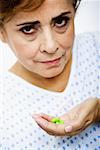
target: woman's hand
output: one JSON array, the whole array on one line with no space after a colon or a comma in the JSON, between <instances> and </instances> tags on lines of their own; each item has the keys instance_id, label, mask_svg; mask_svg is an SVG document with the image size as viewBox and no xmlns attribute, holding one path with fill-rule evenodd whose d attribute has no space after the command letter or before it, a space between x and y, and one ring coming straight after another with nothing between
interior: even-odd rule
<instances>
[{"instance_id":1,"label":"woman's hand","mask_svg":"<svg viewBox=\"0 0 100 150\"><path fill-rule=\"evenodd\" d=\"M100 100L98 100L95 98L90 98L88 99L82 103L78 105L68 112L62 116L58 117L62 120L64 120L64 124L56 124L51 122L51 121L54 117L49 116L45 114L34 114L33 117L39 126L45 131L49 134L51 135L60 136L68 135L69 136L75 135L81 132L92 123L97 121L100 120Z\"/></svg>"}]
</instances>

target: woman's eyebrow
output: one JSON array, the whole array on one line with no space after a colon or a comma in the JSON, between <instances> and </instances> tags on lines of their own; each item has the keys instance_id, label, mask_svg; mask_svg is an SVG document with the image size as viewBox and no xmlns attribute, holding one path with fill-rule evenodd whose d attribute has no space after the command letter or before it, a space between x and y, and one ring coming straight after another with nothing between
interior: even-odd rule
<instances>
[{"instance_id":1,"label":"woman's eyebrow","mask_svg":"<svg viewBox=\"0 0 100 150\"><path fill-rule=\"evenodd\" d=\"M36 24L40 24L40 22L38 21L28 21L30 22L26 22L19 24L17 24L17 26L30 25L32 24L34 27ZM59 15L51 19L54 20L55 20L60 17L64 15L70 14L72 12L68 11L67 12L63 12Z\"/></svg>"},{"instance_id":2,"label":"woman's eyebrow","mask_svg":"<svg viewBox=\"0 0 100 150\"><path fill-rule=\"evenodd\" d=\"M57 16L51 19L54 20L58 19L58 18L71 13L70 11L66 11L68 12L64 12Z\"/></svg>"},{"instance_id":3,"label":"woman's eyebrow","mask_svg":"<svg viewBox=\"0 0 100 150\"><path fill-rule=\"evenodd\" d=\"M29 22L25 22L20 24L17 24L17 26L29 25L32 24L33 26L40 23L39 21L33 21L31 22L30 20Z\"/></svg>"}]
</instances>

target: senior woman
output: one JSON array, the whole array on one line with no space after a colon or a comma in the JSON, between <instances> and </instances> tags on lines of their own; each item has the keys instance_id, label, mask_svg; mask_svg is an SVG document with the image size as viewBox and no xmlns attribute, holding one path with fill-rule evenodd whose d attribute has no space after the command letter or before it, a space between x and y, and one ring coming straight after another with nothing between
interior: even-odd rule
<instances>
[{"instance_id":1,"label":"senior woman","mask_svg":"<svg viewBox=\"0 0 100 150\"><path fill-rule=\"evenodd\" d=\"M99 85L98 58L99 44L97 34L91 33L80 35L76 38L74 31L74 20L75 14L80 2L79 0L6 0L0 0L0 37L2 41L8 44L16 56L18 60L7 72L3 72L0 76L0 84L3 88L1 89L0 94L3 98L0 113L2 113L0 128L1 137L0 144L0 149L11 150L87 150L95 150L99 148L99 130L100 126L99 122L100 112L100 104L99 97L100 99ZM64 121L64 124L56 124L52 122L52 117L50 116L58 117ZM47 115L51 113L51 116Z\"/></svg>"}]
</instances>

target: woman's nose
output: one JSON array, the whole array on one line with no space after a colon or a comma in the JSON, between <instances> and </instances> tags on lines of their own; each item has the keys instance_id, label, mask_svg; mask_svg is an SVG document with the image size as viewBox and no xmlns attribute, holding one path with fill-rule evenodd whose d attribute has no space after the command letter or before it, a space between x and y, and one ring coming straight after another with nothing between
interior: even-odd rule
<instances>
[{"instance_id":1,"label":"woman's nose","mask_svg":"<svg viewBox=\"0 0 100 150\"><path fill-rule=\"evenodd\" d=\"M45 27L45 28L42 33L42 39L43 37L41 44L40 51L43 52L52 53L50 54L54 53L56 53L54 52L58 50L58 48L57 43L50 28L51 27Z\"/></svg>"}]
</instances>

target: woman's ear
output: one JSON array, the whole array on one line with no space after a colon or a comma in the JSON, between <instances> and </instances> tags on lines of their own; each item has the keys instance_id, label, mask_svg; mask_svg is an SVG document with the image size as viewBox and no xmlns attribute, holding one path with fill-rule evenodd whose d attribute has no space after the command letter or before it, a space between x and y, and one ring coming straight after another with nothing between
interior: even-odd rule
<instances>
[{"instance_id":1,"label":"woman's ear","mask_svg":"<svg viewBox=\"0 0 100 150\"><path fill-rule=\"evenodd\" d=\"M7 42L7 38L6 31L4 29L0 29L0 39L1 41L6 43Z\"/></svg>"}]
</instances>

